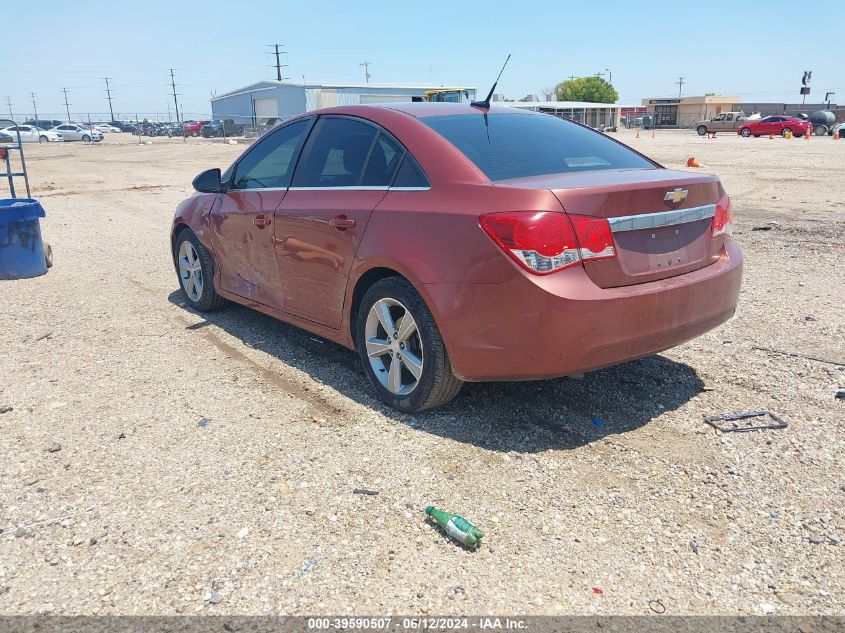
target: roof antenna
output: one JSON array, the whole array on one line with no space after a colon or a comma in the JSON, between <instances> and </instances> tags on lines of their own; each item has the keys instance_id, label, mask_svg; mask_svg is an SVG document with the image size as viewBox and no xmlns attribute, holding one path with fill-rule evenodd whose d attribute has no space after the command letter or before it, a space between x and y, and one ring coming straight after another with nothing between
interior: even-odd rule
<instances>
[{"instance_id":1,"label":"roof antenna","mask_svg":"<svg viewBox=\"0 0 845 633\"><path fill-rule=\"evenodd\" d=\"M509 53L505 62L496 80L490 90L485 100L479 101L472 101L470 105L473 107L488 109L491 107L491 99L492 97L498 82L509 60L511 55Z\"/></svg>"}]
</instances>

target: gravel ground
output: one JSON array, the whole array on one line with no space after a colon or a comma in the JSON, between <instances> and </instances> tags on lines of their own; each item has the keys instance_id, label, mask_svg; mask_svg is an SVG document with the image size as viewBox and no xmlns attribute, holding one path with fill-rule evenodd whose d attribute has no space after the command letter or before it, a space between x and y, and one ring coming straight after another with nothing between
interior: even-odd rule
<instances>
[{"instance_id":1,"label":"gravel ground","mask_svg":"<svg viewBox=\"0 0 845 633\"><path fill-rule=\"evenodd\" d=\"M645 614L662 604L668 614L843 614L845 601L845 402L834 397L845 385L845 366L754 350L764 345L845 363L845 183L841 174L845 141L742 139L727 134L710 141L686 132L618 136L671 168L693 156L721 178L735 201L736 235L748 259L738 316L708 335L663 354L572 379L530 383L470 384L446 407L419 415L400 415L375 401L352 352L242 307L202 317L183 308L169 256L168 229L173 210L201 168L227 165L243 146L158 139L146 146L113 134L102 145L54 144L26 148L35 192L49 213L42 226L54 249L56 266L43 278L0 283L0 406L13 407L0 418L0 614L209 614L396 613ZM790 421L788 429L719 435L701 420L712 413L768 408ZM487 533L476 553L457 546L426 522L422 509L429 503L463 514ZM374 496L354 494L356 487L379 492Z\"/></svg>"}]
</instances>

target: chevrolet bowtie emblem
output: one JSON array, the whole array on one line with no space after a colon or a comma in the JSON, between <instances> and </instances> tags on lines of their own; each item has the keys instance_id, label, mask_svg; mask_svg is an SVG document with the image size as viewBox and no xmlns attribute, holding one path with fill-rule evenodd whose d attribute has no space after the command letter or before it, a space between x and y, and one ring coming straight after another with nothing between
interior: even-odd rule
<instances>
[{"instance_id":1,"label":"chevrolet bowtie emblem","mask_svg":"<svg viewBox=\"0 0 845 633\"><path fill-rule=\"evenodd\" d=\"M682 201L687 198L688 194L688 190L677 188L672 191L667 191L664 197L664 201L678 203Z\"/></svg>"}]
</instances>

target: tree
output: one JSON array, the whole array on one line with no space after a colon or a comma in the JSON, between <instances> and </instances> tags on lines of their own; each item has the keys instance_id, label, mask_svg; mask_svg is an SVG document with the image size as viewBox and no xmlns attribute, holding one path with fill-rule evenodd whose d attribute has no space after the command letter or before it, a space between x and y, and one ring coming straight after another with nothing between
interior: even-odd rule
<instances>
[{"instance_id":1,"label":"tree","mask_svg":"<svg viewBox=\"0 0 845 633\"><path fill-rule=\"evenodd\" d=\"M612 85L599 76L588 76L565 81L558 84L555 89L556 98L560 101L579 101L601 103L615 103L619 97L618 93Z\"/></svg>"}]
</instances>

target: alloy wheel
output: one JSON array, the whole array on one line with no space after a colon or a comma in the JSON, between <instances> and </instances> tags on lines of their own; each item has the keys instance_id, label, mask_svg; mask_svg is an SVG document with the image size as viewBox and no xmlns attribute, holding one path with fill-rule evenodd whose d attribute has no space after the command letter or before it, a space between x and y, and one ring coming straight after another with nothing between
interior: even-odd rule
<instances>
[{"instance_id":1,"label":"alloy wheel","mask_svg":"<svg viewBox=\"0 0 845 633\"><path fill-rule=\"evenodd\" d=\"M183 289L190 300L196 302L201 298L203 290L203 279L201 263L197 253L190 241L184 240L180 247L178 257L178 263L179 273Z\"/></svg>"},{"instance_id":2,"label":"alloy wheel","mask_svg":"<svg viewBox=\"0 0 845 633\"><path fill-rule=\"evenodd\" d=\"M384 298L377 301L369 311L365 326L365 342L367 355L374 374L385 389L396 395L407 395L416 388L423 373L424 357L421 338L416 322L407 308L400 302L390 298Z\"/></svg>"}]
</instances>

